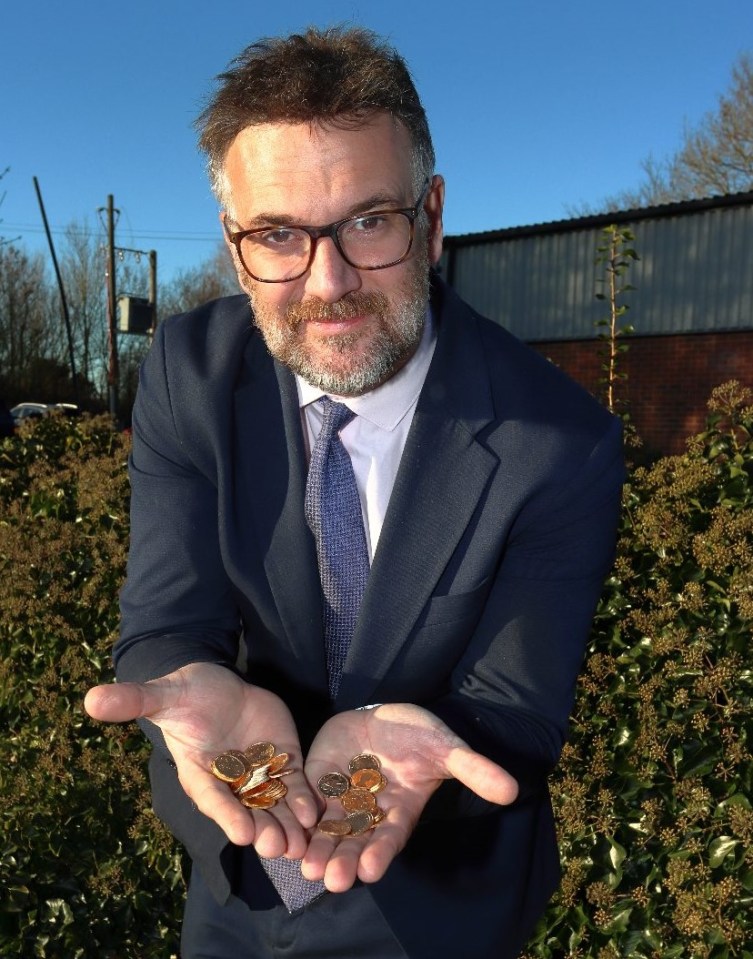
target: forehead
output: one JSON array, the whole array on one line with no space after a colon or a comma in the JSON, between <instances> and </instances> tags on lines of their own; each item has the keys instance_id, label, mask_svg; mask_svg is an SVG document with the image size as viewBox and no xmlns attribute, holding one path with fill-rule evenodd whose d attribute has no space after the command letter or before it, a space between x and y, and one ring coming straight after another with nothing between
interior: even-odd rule
<instances>
[{"instance_id":1,"label":"forehead","mask_svg":"<svg viewBox=\"0 0 753 959\"><path fill-rule=\"evenodd\" d=\"M372 196L406 205L412 202L412 154L410 137L404 126L387 114L378 114L357 126L342 126L302 123L275 123L250 126L239 133L228 150L224 166L225 196L227 211L240 222L262 214L287 215L315 223L345 215L350 208Z\"/></svg>"}]
</instances>

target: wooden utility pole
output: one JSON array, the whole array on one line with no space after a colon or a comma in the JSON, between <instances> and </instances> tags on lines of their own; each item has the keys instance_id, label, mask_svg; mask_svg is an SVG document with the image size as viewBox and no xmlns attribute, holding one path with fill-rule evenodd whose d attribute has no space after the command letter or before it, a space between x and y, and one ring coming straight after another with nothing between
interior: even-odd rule
<instances>
[{"instance_id":1,"label":"wooden utility pole","mask_svg":"<svg viewBox=\"0 0 753 959\"><path fill-rule=\"evenodd\" d=\"M157 325L157 253L154 249L149 252L149 264L150 268L149 279L149 298L153 313L151 336L153 336Z\"/></svg>"},{"instance_id":2,"label":"wooden utility pole","mask_svg":"<svg viewBox=\"0 0 753 959\"><path fill-rule=\"evenodd\" d=\"M33 176L33 182L38 200L53 265L57 280L61 302L62 312L66 331L69 353L69 358L74 402L79 405L79 396L74 347L69 311L63 282L43 201L37 177Z\"/></svg>"},{"instance_id":3,"label":"wooden utility pole","mask_svg":"<svg viewBox=\"0 0 753 959\"><path fill-rule=\"evenodd\" d=\"M117 421L118 411L119 371L117 340L117 299L115 265L115 235L114 202L113 195L108 195L107 202L107 230L108 238L107 261L108 319L109 341L109 357L108 380L109 412Z\"/></svg>"}]
</instances>

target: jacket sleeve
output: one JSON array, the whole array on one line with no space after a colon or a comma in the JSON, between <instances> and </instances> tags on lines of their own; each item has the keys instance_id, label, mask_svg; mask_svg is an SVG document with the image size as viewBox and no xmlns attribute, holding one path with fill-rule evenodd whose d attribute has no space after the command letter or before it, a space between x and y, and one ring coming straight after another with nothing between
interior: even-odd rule
<instances>
[{"instance_id":1,"label":"jacket sleeve","mask_svg":"<svg viewBox=\"0 0 753 959\"><path fill-rule=\"evenodd\" d=\"M170 321L160 325L142 369L133 418L133 445L129 463L131 487L131 539L126 583L121 594L121 631L113 652L119 680L143 681L166 674L190 662L205 661L235 666L240 625L237 605L221 559L217 522L217 485L210 458L202 462L190 437L180 433L186 411L175 410L165 344L175 325Z\"/></svg>"},{"instance_id":2,"label":"jacket sleeve","mask_svg":"<svg viewBox=\"0 0 753 959\"><path fill-rule=\"evenodd\" d=\"M545 788L546 778L556 764L566 738L577 678L603 582L612 565L623 478L621 423L611 418L607 430L580 468L563 487L554 480L547 484L524 506L512 527L480 617L453 674L449 693L426 705L472 746L500 764L520 781L520 801ZM451 793L464 812L486 812L490 807L466 790L443 788L445 801ZM442 808L442 796L438 796L434 808Z\"/></svg>"}]
</instances>

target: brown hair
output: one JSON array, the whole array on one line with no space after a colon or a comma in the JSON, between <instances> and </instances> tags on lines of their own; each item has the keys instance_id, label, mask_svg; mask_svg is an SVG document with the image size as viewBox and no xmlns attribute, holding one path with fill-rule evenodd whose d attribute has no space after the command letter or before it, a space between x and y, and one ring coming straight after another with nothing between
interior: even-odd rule
<instances>
[{"instance_id":1,"label":"brown hair","mask_svg":"<svg viewBox=\"0 0 753 959\"><path fill-rule=\"evenodd\" d=\"M384 111L403 124L411 138L413 146L413 172L417 185L434 172L434 152L425 112L405 62L399 54L370 31L360 28L332 28L324 30L310 27L301 35L261 40L248 46L217 79L219 86L196 122L201 150L207 155L209 175L213 191L223 201L223 169L226 153L238 133L250 125L280 122L313 122L358 126L375 112Z\"/></svg>"}]
</instances>

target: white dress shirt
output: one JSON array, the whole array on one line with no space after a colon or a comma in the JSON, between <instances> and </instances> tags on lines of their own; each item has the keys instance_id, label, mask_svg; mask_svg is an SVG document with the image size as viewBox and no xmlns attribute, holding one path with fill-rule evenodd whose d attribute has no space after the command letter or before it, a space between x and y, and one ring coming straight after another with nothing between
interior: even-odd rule
<instances>
[{"instance_id":1,"label":"white dress shirt","mask_svg":"<svg viewBox=\"0 0 753 959\"><path fill-rule=\"evenodd\" d=\"M327 393L334 401L343 403L357 415L341 431L341 440L351 458L361 501L362 512L370 562L374 556L404 447L417 403L433 354L436 338L429 310L418 349L405 366L386 382L368 393L355 397L342 397ZM309 455L320 432L323 415L319 401L325 392L296 376L298 394Z\"/></svg>"}]
</instances>

